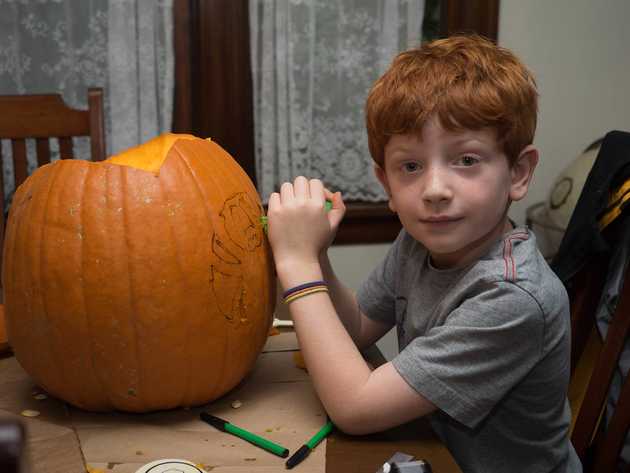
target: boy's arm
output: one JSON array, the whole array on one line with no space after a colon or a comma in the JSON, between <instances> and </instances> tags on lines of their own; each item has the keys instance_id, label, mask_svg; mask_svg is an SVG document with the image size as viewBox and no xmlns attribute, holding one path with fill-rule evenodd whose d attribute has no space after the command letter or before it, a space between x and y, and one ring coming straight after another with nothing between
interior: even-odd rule
<instances>
[{"instance_id":1,"label":"boy's arm","mask_svg":"<svg viewBox=\"0 0 630 473\"><path fill-rule=\"evenodd\" d=\"M319 259L321 269L324 279L328 285L329 293L331 299L335 310L345 328L356 345L361 350L370 346L382 337L392 326L374 321L361 312L354 292L345 286L336 276L326 252L323 252Z\"/></svg>"},{"instance_id":2,"label":"boy's arm","mask_svg":"<svg viewBox=\"0 0 630 473\"><path fill-rule=\"evenodd\" d=\"M398 425L429 413L436 409L435 405L413 389L399 374L390 361L372 372L342 323L328 294L318 293L293 301L289 307L303 356L316 390L329 416L340 429L351 434L364 434L383 430ZM323 275L318 263L310 267L284 268L278 273L281 280L290 287L297 285L300 281L321 279Z\"/></svg>"},{"instance_id":3,"label":"boy's arm","mask_svg":"<svg viewBox=\"0 0 630 473\"><path fill-rule=\"evenodd\" d=\"M437 407L407 384L390 362L371 371L337 313L329 292L317 292L290 302L289 308L303 355L316 390L327 412L337 426L348 433L359 434L373 432L395 426L433 411ZM323 269L320 256L330 244L345 210L339 194L333 200L333 208L327 215L324 206L326 193L321 182L298 177L293 184L283 184L279 193L270 195L268 211L268 235L273 251L279 280L285 290L308 282L322 280L328 274L329 264L325 262ZM334 277L329 283L332 295L341 311L351 314L346 322L361 343L378 333L367 325L367 318L359 314L354 296L350 297Z\"/></svg>"}]
</instances>

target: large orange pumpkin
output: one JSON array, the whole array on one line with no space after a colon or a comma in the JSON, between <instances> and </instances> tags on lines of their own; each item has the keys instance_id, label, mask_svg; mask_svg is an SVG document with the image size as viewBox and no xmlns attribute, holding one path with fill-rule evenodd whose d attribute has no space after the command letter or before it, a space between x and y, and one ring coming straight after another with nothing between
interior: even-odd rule
<instances>
[{"instance_id":1,"label":"large orange pumpkin","mask_svg":"<svg viewBox=\"0 0 630 473\"><path fill-rule=\"evenodd\" d=\"M275 284L269 250L261 224L262 208L254 186L238 164L216 143L191 136L167 134L99 163L66 159L38 168L16 191L7 224L4 252L3 283L8 336L16 357L25 370L48 392L78 407L96 411L115 409L138 412L202 404L221 396L242 380L259 355L270 327L275 297Z\"/></svg>"}]
</instances>

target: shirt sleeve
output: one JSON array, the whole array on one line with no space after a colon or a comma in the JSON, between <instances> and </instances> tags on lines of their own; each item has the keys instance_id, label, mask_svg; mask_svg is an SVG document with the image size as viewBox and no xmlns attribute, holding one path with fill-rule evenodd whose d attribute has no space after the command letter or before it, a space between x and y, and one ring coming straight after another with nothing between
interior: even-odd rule
<instances>
[{"instance_id":1,"label":"shirt sleeve","mask_svg":"<svg viewBox=\"0 0 630 473\"><path fill-rule=\"evenodd\" d=\"M396 321L395 312L395 301L396 297L395 282L395 277L400 268L399 258L401 244L404 237L404 229L398 236L390 248L382 261L375 267L364 282L359 287L357 294L357 299L360 310L368 317L373 320L387 324L394 325Z\"/></svg>"},{"instance_id":2,"label":"shirt sleeve","mask_svg":"<svg viewBox=\"0 0 630 473\"><path fill-rule=\"evenodd\" d=\"M473 428L485 418L493 408L532 368L542 356L544 324L543 312L534 297L514 283L502 281L488 284L476 294L468 298L448 316L445 324L434 327L425 334L412 340L392 362L394 366L407 383L451 417L468 427Z\"/></svg>"}]
</instances>

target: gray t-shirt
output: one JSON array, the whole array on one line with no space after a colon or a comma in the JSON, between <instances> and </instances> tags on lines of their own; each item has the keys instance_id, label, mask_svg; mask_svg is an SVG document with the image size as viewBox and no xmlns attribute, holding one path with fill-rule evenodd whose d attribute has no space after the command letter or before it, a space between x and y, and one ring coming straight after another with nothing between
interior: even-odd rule
<instances>
[{"instance_id":1,"label":"gray t-shirt","mask_svg":"<svg viewBox=\"0 0 630 473\"><path fill-rule=\"evenodd\" d=\"M385 258L360 288L357 295L360 309L371 319L397 326L400 352L392 361L394 367L410 386L439 408L431 417L432 426L445 443L464 472L493 473L581 472L582 468L568 437L570 418L567 390L570 373L570 322L568 297L565 288L549 267L537 248L534 235L525 228L516 228L495 244L485 256L466 267L452 270L439 270L431 266L427 250L403 229Z\"/></svg>"}]
</instances>

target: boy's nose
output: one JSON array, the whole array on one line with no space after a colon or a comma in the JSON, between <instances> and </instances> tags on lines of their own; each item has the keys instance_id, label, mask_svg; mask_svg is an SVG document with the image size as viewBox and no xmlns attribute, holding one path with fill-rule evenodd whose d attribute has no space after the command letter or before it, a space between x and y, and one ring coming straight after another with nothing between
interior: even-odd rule
<instances>
[{"instance_id":1,"label":"boy's nose","mask_svg":"<svg viewBox=\"0 0 630 473\"><path fill-rule=\"evenodd\" d=\"M434 203L451 200L452 196L452 191L448 181L448 177L444 170L434 169L428 169L425 175L425 179L422 199L429 203Z\"/></svg>"}]
</instances>

